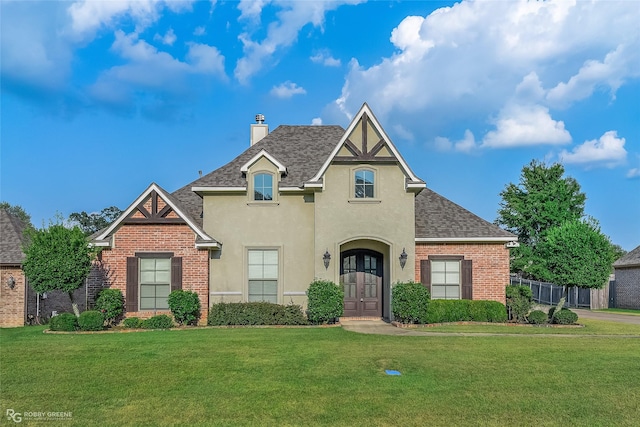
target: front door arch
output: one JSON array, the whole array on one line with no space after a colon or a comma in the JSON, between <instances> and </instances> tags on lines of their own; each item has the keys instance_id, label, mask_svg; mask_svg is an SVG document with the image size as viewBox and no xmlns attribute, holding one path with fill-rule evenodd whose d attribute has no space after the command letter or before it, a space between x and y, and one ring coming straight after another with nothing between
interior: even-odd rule
<instances>
[{"instance_id":1,"label":"front door arch","mask_svg":"<svg viewBox=\"0 0 640 427\"><path fill-rule=\"evenodd\" d=\"M341 253L340 280L344 290L344 317L368 316L381 317L382 313L383 255L376 251L365 249L353 249Z\"/></svg>"}]
</instances>

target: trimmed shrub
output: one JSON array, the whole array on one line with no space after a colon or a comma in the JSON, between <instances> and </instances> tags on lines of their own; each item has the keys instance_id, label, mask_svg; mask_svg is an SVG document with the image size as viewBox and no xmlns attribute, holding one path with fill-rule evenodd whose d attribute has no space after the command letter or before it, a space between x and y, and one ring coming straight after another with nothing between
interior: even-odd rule
<instances>
[{"instance_id":1,"label":"trimmed shrub","mask_svg":"<svg viewBox=\"0 0 640 427\"><path fill-rule=\"evenodd\" d=\"M49 326L50 330L55 331L74 331L78 328L77 318L74 314L70 313L61 313L56 316L54 316L50 319Z\"/></svg>"},{"instance_id":2,"label":"trimmed shrub","mask_svg":"<svg viewBox=\"0 0 640 427\"><path fill-rule=\"evenodd\" d=\"M132 317L128 318L124 318L123 325L125 328L136 329L142 328L143 322L140 318L136 317Z\"/></svg>"},{"instance_id":3,"label":"trimmed shrub","mask_svg":"<svg viewBox=\"0 0 640 427\"><path fill-rule=\"evenodd\" d=\"M534 310L529 313L528 318L529 323L534 324L543 324L547 322L547 314L540 310Z\"/></svg>"},{"instance_id":4,"label":"trimmed shrub","mask_svg":"<svg viewBox=\"0 0 640 427\"><path fill-rule=\"evenodd\" d=\"M527 316L533 305L533 297L531 289L526 286L510 286L512 285L506 287L506 304L509 314L510 320L514 320L517 322L526 322Z\"/></svg>"},{"instance_id":5,"label":"trimmed shrub","mask_svg":"<svg viewBox=\"0 0 640 427\"><path fill-rule=\"evenodd\" d=\"M110 326L117 324L124 312L124 298L122 292L117 289L104 289L101 290L95 303L95 309L101 312L107 325Z\"/></svg>"},{"instance_id":6,"label":"trimmed shrub","mask_svg":"<svg viewBox=\"0 0 640 427\"><path fill-rule=\"evenodd\" d=\"M98 331L104 329L104 319L103 315L100 311L94 310L89 310L81 313L77 320L79 328L84 331Z\"/></svg>"},{"instance_id":7,"label":"trimmed shrub","mask_svg":"<svg viewBox=\"0 0 640 427\"><path fill-rule=\"evenodd\" d=\"M196 324L200 316L200 302L197 293L183 290L173 290L168 297L168 305L177 323L181 325Z\"/></svg>"},{"instance_id":8,"label":"trimmed shrub","mask_svg":"<svg viewBox=\"0 0 640 427\"><path fill-rule=\"evenodd\" d=\"M405 324L412 323L426 323L427 313L430 298L430 294L427 288L420 283L410 282L398 283L393 286L392 303L392 311L395 319Z\"/></svg>"},{"instance_id":9,"label":"trimmed shrub","mask_svg":"<svg viewBox=\"0 0 640 427\"><path fill-rule=\"evenodd\" d=\"M465 321L490 322L506 322L507 318L506 307L502 304L495 301L469 300L431 300L427 314L427 323L441 323Z\"/></svg>"},{"instance_id":10,"label":"trimmed shrub","mask_svg":"<svg viewBox=\"0 0 640 427\"><path fill-rule=\"evenodd\" d=\"M246 303L223 303L213 304L210 309L207 321L207 325L214 326L243 325L301 325L308 324L300 306L291 304L286 306L267 302L250 302Z\"/></svg>"},{"instance_id":11,"label":"trimmed shrub","mask_svg":"<svg viewBox=\"0 0 640 427\"><path fill-rule=\"evenodd\" d=\"M142 328L147 329L168 329L173 327L173 321L170 316L164 314L160 315L157 315L147 319L142 322Z\"/></svg>"},{"instance_id":12,"label":"trimmed shrub","mask_svg":"<svg viewBox=\"0 0 640 427\"><path fill-rule=\"evenodd\" d=\"M568 325L575 324L578 319L578 315L574 312L566 308L562 308L554 317L552 312L551 314L552 318L552 322L555 324Z\"/></svg>"},{"instance_id":13,"label":"trimmed shrub","mask_svg":"<svg viewBox=\"0 0 640 427\"><path fill-rule=\"evenodd\" d=\"M333 323L336 318L342 316L343 312L343 305L344 293L343 288L330 281L317 280L311 283L307 291L308 301L308 307L307 314L309 321L316 324L325 323Z\"/></svg>"}]
</instances>

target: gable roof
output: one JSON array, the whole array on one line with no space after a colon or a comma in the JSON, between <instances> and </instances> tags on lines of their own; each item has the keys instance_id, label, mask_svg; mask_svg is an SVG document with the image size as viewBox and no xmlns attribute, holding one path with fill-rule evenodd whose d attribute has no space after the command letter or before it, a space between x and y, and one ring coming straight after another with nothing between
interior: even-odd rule
<instances>
[{"instance_id":1,"label":"gable roof","mask_svg":"<svg viewBox=\"0 0 640 427\"><path fill-rule=\"evenodd\" d=\"M430 189L426 188L415 196L415 224L416 242L502 242L517 241L517 236L481 218Z\"/></svg>"},{"instance_id":2,"label":"gable roof","mask_svg":"<svg viewBox=\"0 0 640 427\"><path fill-rule=\"evenodd\" d=\"M374 141L375 146L379 148L384 146L389 153L391 159L397 161L401 169L409 181L406 185L410 188L414 188L418 189L426 187L425 183L415 175L388 136L369 107L367 103L364 103L357 114L356 114L348 127L321 167L311 179L310 182L318 182L322 177L332 162L338 159L339 155L344 146L349 151L358 149L348 140L358 125L362 126L363 132L363 139L366 138L366 131L365 126L372 126L376 134L381 137L381 141Z\"/></svg>"},{"instance_id":3,"label":"gable roof","mask_svg":"<svg viewBox=\"0 0 640 427\"><path fill-rule=\"evenodd\" d=\"M24 230L27 226L21 220L4 209L0 209L0 264L7 265L21 265L24 260L25 256L23 252L22 247L25 242L25 238L23 234Z\"/></svg>"},{"instance_id":4,"label":"gable roof","mask_svg":"<svg viewBox=\"0 0 640 427\"><path fill-rule=\"evenodd\" d=\"M614 262L613 266L618 268L623 267L640 267L640 245L634 249L623 256Z\"/></svg>"},{"instance_id":5,"label":"gable roof","mask_svg":"<svg viewBox=\"0 0 640 427\"><path fill-rule=\"evenodd\" d=\"M171 195L155 183L152 183L110 226L93 235L91 241L98 246L110 246L112 236L120 226L130 221L135 221L134 215L140 211L139 206L149 199L157 195L165 202L168 207L166 211L172 210L177 216L176 220L182 220L193 230L196 235L196 247L201 248L220 248L221 244L205 232L201 226L201 222L196 222L189 212L181 203L177 198ZM146 212L151 220L155 220L159 221L163 220L162 213L164 209L160 212Z\"/></svg>"}]
</instances>

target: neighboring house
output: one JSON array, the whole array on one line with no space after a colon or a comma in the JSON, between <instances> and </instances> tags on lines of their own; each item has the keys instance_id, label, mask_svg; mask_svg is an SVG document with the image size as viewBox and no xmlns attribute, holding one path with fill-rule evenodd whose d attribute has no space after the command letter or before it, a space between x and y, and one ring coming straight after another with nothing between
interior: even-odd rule
<instances>
[{"instance_id":1,"label":"neighboring house","mask_svg":"<svg viewBox=\"0 0 640 427\"><path fill-rule=\"evenodd\" d=\"M16 216L3 209L0 209L0 327L11 327L24 325L25 321L26 297L26 281L22 266L25 257L22 248L24 242L23 231L26 225Z\"/></svg>"},{"instance_id":2,"label":"neighboring house","mask_svg":"<svg viewBox=\"0 0 640 427\"><path fill-rule=\"evenodd\" d=\"M615 261L613 265L615 270L615 292L614 299L616 303L616 308L636 309L640 309L640 245L634 249Z\"/></svg>"},{"instance_id":3,"label":"neighboring house","mask_svg":"<svg viewBox=\"0 0 640 427\"><path fill-rule=\"evenodd\" d=\"M125 294L127 315L144 317L167 311L167 296L173 288L197 291L203 307L202 320L206 320L207 308L216 302L253 301L306 304L306 290L313 279L324 279L343 284L345 316L391 317L391 289L396 282L421 281L430 288L433 298L505 300L505 287L509 282L509 252L507 248L517 237L482 219L432 191L415 175L365 103L346 130L339 126L280 126L270 133L260 114L258 124L251 125L251 146L231 162L170 194L156 184L151 184L111 226L94 236L93 243L103 248L99 261L111 273L104 285L120 289Z\"/></svg>"}]
</instances>

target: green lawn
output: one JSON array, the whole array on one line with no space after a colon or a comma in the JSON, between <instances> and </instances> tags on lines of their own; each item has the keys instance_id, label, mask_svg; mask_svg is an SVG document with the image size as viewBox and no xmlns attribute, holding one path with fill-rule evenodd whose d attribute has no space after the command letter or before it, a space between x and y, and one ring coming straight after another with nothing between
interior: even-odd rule
<instances>
[{"instance_id":1,"label":"green lawn","mask_svg":"<svg viewBox=\"0 0 640 427\"><path fill-rule=\"evenodd\" d=\"M0 410L7 426L6 409L18 412L72 412L72 417L63 425L179 425L406 426L484 425L489 426L584 426L637 425L640 414L640 338L521 336L384 336L355 334L339 328L290 328L202 329L90 335L64 335L42 334L42 326L0 330ZM400 370L401 376L386 376L385 369ZM39 425L55 425L44 421Z\"/></svg>"},{"instance_id":2,"label":"green lawn","mask_svg":"<svg viewBox=\"0 0 640 427\"><path fill-rule=\"evenodd\" d=\"M564 327L560 328L537 326L515 326L506 324L484 325L447 325L428 327L416 328L416 330L427 332L468 333L487 333L510 334L529 335L533 334L538 335L635 335L640 337L640 325L620 323L590 319L581 318L577 321L585 327L575 328L570 328Z\"/></svg>"}]
</instances>

